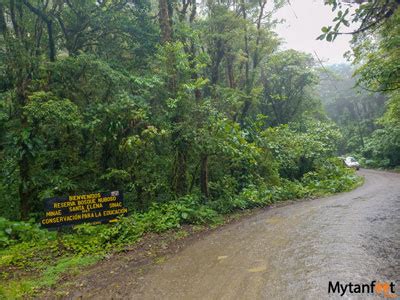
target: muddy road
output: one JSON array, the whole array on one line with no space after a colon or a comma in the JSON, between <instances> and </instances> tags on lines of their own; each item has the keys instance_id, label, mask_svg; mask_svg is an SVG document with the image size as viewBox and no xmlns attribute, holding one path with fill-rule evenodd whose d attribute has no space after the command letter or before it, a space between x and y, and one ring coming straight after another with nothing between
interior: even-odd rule
<instances>
[{"instance_id":1,"label":"muddy road","mask_svg":"<svg viewBox=\"0 0 400 300\"><path fill-rule=\"evenodd\" d=\"M325 299L331 297L345 299L373 299L377 296L348 294L343 297L328 295L328 282L357 283L369 283L373 280L397 282L400 286L400 174L367 170L358 172L365 177L365 184L354 191L320 199L299 202L266 210L235 224L227 226L206 236L160 264L149 266L142 275L136 273L130 277L129 272L117 283L83 296L83 298L122 299ZM400 290L398 285L396 291L398 295Z\"/></svg>"}]
</instances>

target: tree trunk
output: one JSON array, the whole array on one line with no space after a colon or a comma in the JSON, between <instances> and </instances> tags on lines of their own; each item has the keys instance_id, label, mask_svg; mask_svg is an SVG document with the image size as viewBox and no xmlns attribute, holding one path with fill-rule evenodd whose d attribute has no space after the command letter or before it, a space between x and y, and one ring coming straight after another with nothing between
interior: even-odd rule
<instances>
[{"instance_id":1,"label":"tree trunk","mask_svg":"<svg viewBox=\"0 0 400 300\"><path fill-rule=\"evenodd\" d=\"M183 146L178 146L176 153L174 176L173 188L175 193L179 196L183 196L183 195L187 194L188 185L187 184L187 165L186 158L187 150L182 147Z\"/></svg>"},{"instance_id":2,"label":"tree trunk","mask_svg":"<svg viewBox=\"0 0 400 300\"><path fill-rule=\"evenodd\" d=\"M206 154L202 154L201 157L200 179L200 186L202 195L207 199L209 198L208 178L208 155Z\"/></svg>"},{"instance_id":3,"label":"tree trunk","mask_svg":"<svg viewBox=\"0 0 400 300\"><path fill-rule=\"evenodd\" d=\"M49 48L49 60L54 63L56 55L56 51L53 34L53 24L51 20L50 19L47 23L48 38Z\"/></svg>"},{"instance_id":4,"label":"tree trunk","mask_svg":"<svg viewBox=\"0 0 400 300\"><path fill-rule=\"evenodd\" d=\"M30 210L30 194L28 186L29 174L29 163L27 155L22 155L21 159L18 162L20 178L19 190L20 204L20 209L21 219L26 220L28 219ZM25 151L24 147L22 147L22 150Z\"/></svg>"},{"instance_id":5,"label":"tree trunk","mask_svg":"<svg viewBox=\"0 0 400 300\"><path fill-rule=\"evenodd\" d=\"M159 0L159 21L161 32L161 39L162 43L170 42L172 38L172 32L169 14L168 4L168 0Z\"/></svg>"},{"instance_id":6,"label":"tree trunk","mask_svg":"<svg viewBox=\"0 0 400 300\"><path fill-rule=\"evenodd\" d=\"M19 145L20 156L17 163L18 163L20 179L19 187L20 209L21 217L23 220L27 220L29 216L30 208L30 200L31 194L29 180L30 163L29 160L29 150L25 140L27 138L22 136L26 131L28 127L27 119L25 115L22 110L26 103L26 97L25 93L26 89L26 81L21 73L24 71L20 70L19 79L17 83L16 93L17 101L18 99L19 113L18 111L20 126L21 134L20 138Z\"/></svg>"},{"instance_id":7,"label":"tree trunk","mask_svg":"<svg viewBox=\"0 0 400 300\"><path fill-rule=\"evenodd\" d=\"M56 51L54 39L53 34L53 24L52 20L46 13L39 9L35 7L27 0L23 0L23 2L28 9L33 13L43 20L46 24L47 25L48 37L49 57L49 61L53 62L55 61Z\"/></svg>"},{"instance_id":8,"label":"tree trunk","mask_svg":"<svg viewBox=\"0 0 400 300\"><path fill-rule=\"evenodd\" d=\"M244 89L246 94L246 98L245 98L241 113L239 118L239 122L242 128L244 125L244 120L250 108L251 104L251 99L248 97L251 91L250 78L249 79L250 65L250 55L248 42L248 33L247 24L244 24L244 52L246 57L245 64L245 85ZM246 22L247 20L247 15L246 8L244 0L241 0L240 5L241 3L242 16L244 21Z\"/></svg>"},{"instance_id":9,"label":"tree trunk","mask_svg":"<svg viewBox=\"0 0 400 300\"><path fill-rule=\"evenodd\" d=\"M230 88L234 88L236 87L234 73L234 60L233 55L229 55L227 58L227 74L229 86Z\"/></svg>"},{"instance_id":10,"label":"tree trunk","mask_svg":"<svg viewBox=\"0 0 400 300\"><path fill-rule=\"evenodd\" d=\"M3 36L5 40L8 36L8 32L7 25L4 14L4 9L2 4L0 2L0 32Z\"/></svg>"}]
</instances>

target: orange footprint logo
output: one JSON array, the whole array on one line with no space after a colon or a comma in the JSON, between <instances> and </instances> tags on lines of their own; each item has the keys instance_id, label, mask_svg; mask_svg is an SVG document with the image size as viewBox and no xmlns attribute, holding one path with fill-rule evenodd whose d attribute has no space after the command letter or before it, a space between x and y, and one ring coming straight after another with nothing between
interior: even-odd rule
<instances>
[{"instance_id":1,"label":"orange footprint logo","mask_svg":"<svg viewBox=\"0 0 400 300\"><path fill-rule=\"evenodd\" d=\"M381 294L386 298L395 298L399 297L398 295L394 293L394 285L393 283L381 282L377 282L375 288L376 295L377 294Z\"/></svg>"}]
</instances>

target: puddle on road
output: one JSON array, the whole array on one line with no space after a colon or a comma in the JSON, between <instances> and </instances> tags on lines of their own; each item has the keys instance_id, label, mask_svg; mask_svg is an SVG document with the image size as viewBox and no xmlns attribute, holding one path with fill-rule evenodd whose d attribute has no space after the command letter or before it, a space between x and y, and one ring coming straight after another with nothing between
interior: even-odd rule
<instances>
[{"instance_id":1,"label":"puddle on road","mask_svg":"<svg viewBox=\"0 0 400 300\"><path fill-rule=\"evenodd\" d=\"M331 206L326 206L326 208L348 208L351 206L347 205L329 205Z\"/></svg>"},{"instance_id":2,"label":"puddle on road","mask_svg":"<svg viewBox=\"0 0 400 300\"><path fill-rule=\"evenodd\" d=\"M260 267L256 267L246 270L251 273L256 273L263 272L267 270L267 267L265 266L258 266Z\"/></svg>"},{"instance_id":3,"label":"puddle on road","mask_svg":"<svg viewBox=\"0 0 400 300\"><path fill-rule=\"evenodd\" d=\"M267 225L268 224L276 224L281 222L286 219L280 216L272 216L268 218L266 220Z\"/></svg>"}]
</instances>

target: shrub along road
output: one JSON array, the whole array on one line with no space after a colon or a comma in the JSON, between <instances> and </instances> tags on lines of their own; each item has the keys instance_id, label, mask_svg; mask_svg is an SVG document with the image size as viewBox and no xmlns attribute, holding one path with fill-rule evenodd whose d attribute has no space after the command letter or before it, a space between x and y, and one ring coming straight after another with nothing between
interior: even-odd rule
<instances>
[{"instance_id":1,"label":"shrub along road","mask_svg":"<svg viewBox=\"0 0 400 300\"><path fill-rule=\"evenodd\" d=\"M150 265L137 272L128 268L118 269L119 274L106 286L96 287L95 283L83 288L76 296L99 299L123 298L136 299L295 299L322 299L328 297L328 283L369 283L373 280L400 282L399 254L400 250L400 174L368 170L358 172L365 177L365 185L351 192L309 201L303 201L263 211L249 218L216 231L191 244L182 251L157 264ZM106 270L102 277L107 277L107 273L114 271Z\"/></svg>"}]
</instances>

